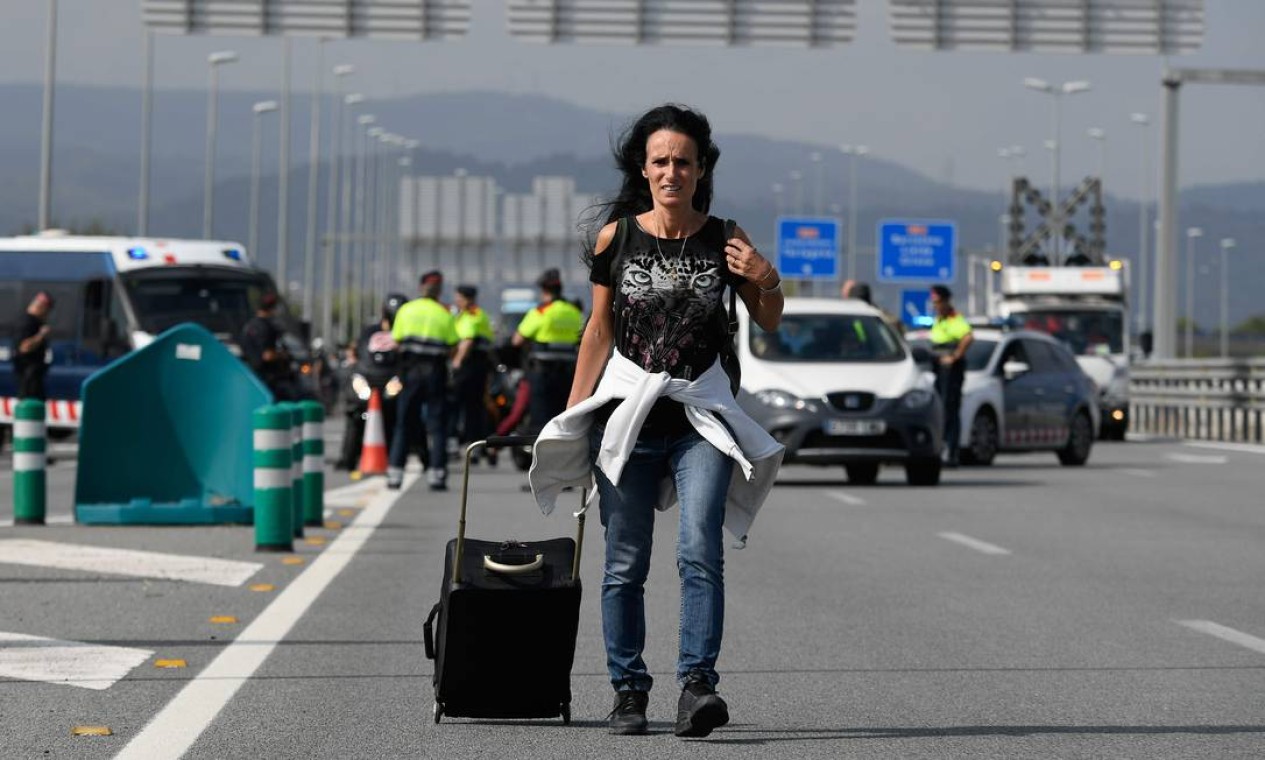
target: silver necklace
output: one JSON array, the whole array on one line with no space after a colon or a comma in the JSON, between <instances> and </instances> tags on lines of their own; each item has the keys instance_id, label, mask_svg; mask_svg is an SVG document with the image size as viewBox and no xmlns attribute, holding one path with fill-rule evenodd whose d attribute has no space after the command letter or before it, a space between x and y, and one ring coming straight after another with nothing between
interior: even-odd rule
<instances>
[{"instance_id":1,"label":"silver necklace","mask_svg":"<svg viewBox=\"0 0 1265 760\"><path fill-rule=\"evenodd\" d=\"M663 257L663 253L660 247L659 235L655 235L654 237L656 245L656 249L661 258ZM679 256L683 256L684 251L688 242L690 235L687 234L683 240ZM666 232L665 226L660 221L660 231ZM658 221L657 216L656 219Z\"/></svg>"}]
</instances>

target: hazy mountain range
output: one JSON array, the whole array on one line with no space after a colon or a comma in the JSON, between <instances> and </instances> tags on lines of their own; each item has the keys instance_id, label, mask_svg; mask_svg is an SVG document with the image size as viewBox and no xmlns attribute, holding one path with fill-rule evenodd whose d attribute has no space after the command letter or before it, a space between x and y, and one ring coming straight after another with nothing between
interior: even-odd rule
<instances>
[{"instance_id":1,"label":"hazy mountain range","mask_svg":"<svg viewBox=\"0 0 1265 760\"><path fill-rule=\"evenodd\" d=\"M374 102L368 109L387 130L420 139L417 173L449 174L457 168L492 176L509 192L524 192L538 175L572 175L582 192L606 194L618 187L609 146L630 119L536 96L481 92L421 96ZM140 93L136 90L61 86L56 97L53 217L58 224L81 226L94 221L125 234L135 229L139 170ZM823 151L824 207L847 207L847 158L832 148L743 135L742 124L716 124L716 139L722 150L714 213L736 218L770 249L776 213L772 184L784 184L784 211L792 212L796 193L789 172L801 170L804 212L812 210L818 187L810 153ZM1183 188L1180 225L1205 228L1197 259L1210 269L1198 276L1196 318L1201 324L1215 323L1217 312L1217 241L1224 236L1239 240L1232 269L1231 316L1236 322L1261 311L1255 296L1265 288L1265 268L1259 241L1265 238L1265 181L1257 183ZM1002 186L992 193L956 188L881 157L868 156L858 162L859 246L872 248L875 224L880 218L918 216L957 220L961 245L977 252L997 245L999 215L1005 211ZM201 231L206 95L196 91L159 91L154 98L150 233L196 237ZM0 86L6 114L0 126L0 233L14 233L35 222L38 181L41 89L36 86ZM224 92L220 96L215 235L246 239L253 102L277 97L274 93ZM290 235L292 257L304 249L310 100L297 94L292 100ZM266 116L259 258L267 265L275 258L277 119L276 113ZM1138 205L1111 196L1108 176L1108 250L1130 258L1138 246ZM1032 178L1039 187L1049 181L1043 170ZM328 122L322 137L322 153L328 156ZM319 205L323 230L324 194Z\"/></svg>"}]
</instances>

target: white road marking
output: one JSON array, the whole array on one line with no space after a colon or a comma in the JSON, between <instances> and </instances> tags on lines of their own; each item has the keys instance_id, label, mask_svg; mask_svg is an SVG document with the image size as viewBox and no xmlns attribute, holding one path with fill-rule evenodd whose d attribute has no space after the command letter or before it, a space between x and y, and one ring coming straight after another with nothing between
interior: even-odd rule
<instances>
[{"instance_id":1,"label":"white road marking","mask_svg":"<svg viewBox=\"0 0 1265 760\"><path fill-rule=\"evenodd\" d=\"M826 495L845 504L853 506L862 506L866 505L866 501L861 498L842 491L827 491Z\"/></svg>"},{"instance_id":2,"label":"white road marking","mask_svg":"<svg viewBox=\"0 0 1265 760\"><path fill-rule=\"evenodd\" d=\"M1002 547L973 538L960 533L950 532L943 532L938 534L939 537L962 545L985 554L992 555L1011 555L1011 551Z\"/></svg>"},{"instance_id":3,"label":"white road marking","mask_svg":"<svg viewBox=\"0 0 1265 760\"><path fill-rule=\"evenodd\" d=\"M1119 468L1119 472L1137 477L1146 478L1153 478L1157 477L1157 473L1151 470L1136 468Z\"/></svg>"},{"instance_id":4,"label":"white road marking","mask_svg":"<svg viewBox=\"0 0 1265 760\"><path fill-rule=\"evenodd\" d=\"M1200 442L1187 442L1185 445L1189 447L1214 450L1218 450L1265 455L1265 446L1260 445L1240 443Z\"/></svg>"},{"instance_id":5,"label":"white road marking","mask_svg":"<svg viewBox=\"0 0 1265 760\"><path fill-rule=\"evenodd\" d=\"M1200 620L1178 620L1178 624L1196 631L1210 635L1260 653L1265 654L1265 640L1213 622Z\"/></svg>"},{"instance_id":6,"label":"white road marking","mask_svg":"<svg viewBox=\"0 0 1265 760\"><path fill-rule=\"evenodd\" d=\"M201 583L235 587L241 585L264 566L259 563L73 544L27 539L0 539L0 563L13 564L115 575Z\"/></svg>"},{"instance_id":7,"label":"white road marking","mask_svg":"<svg viewBox=\"0 0 1265 760\"><path fill-rule=\"evenodd\" d=\"M268 658L277 645L367 542L392 507L417 479L406 475L403 489L386 491L384 480L376 480L379 490L357 517L246 629L193 680L189 683L124 747L114 760L155 760L182 757L244 684Z\"/></svg>"},{"instance_id":8,"label":"white road marking","mask_svg":"<svg viewBox=\"0 0 1265 760\"><path fill-rule=\"evenodd\" d=\"M1210 456L1175 453L1169 453L1166 455L1169 460L1181 463L1196 464L1225 464L1229 459L1224 456Z\"/></svg>"},{"instance_id":9,"label":"white road marking","mask_svg":"<svg viewBox=\"0 0 1265 760\"><path fill-rule=\"evenodd\" d=\"M48 682L97 690L107 689L133 669L148 659L154 652L147 650L60 640L16 633L0 632L0 676L26 681Z\"/></svg>"}]
</instances>

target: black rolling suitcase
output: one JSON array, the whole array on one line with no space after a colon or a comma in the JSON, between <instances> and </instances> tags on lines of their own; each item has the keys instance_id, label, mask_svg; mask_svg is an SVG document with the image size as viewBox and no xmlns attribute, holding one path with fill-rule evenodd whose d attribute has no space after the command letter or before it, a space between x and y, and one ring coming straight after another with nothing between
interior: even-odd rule
<instances>
[{"instance_id":1,"label":"black rolling suitcase","mask_svg":"<svg viewBox=\"0 0 1265 760\"><path fill-rule=\"evenodd\" d=\"M581 591L578 573L584 526L583 513L578 518L577 539L561 538L532 542L478 540L465 537L471 455L488 444L500 447L530 444L534 437L509 436L473 443L467 448L458 534L447 546L441 596L423 625L426 656L434 661L434 721L446 716L499 719L562 718L564 724L570 721L570 675L575 652Z\"/></svg>"}]
</instances>

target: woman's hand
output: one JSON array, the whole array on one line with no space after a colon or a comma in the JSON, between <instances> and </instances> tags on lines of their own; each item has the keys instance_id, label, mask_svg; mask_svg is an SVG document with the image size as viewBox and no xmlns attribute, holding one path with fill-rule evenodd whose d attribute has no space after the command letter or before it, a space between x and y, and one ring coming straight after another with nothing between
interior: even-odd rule
<instances>
[{"instance_id":1,"label":"woman's hand","mask_svg":"<svg viewBox=\"0 0 1265 760\"><path fill-rule=\"evenodd\" d=\"M725 249L727 265L731 272L763 289L771 288L779 281L775 267L759 253L753 245L739 237L735 237L728 240Z\"/></svg>"}]
</instances>

